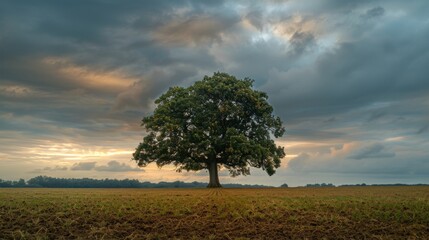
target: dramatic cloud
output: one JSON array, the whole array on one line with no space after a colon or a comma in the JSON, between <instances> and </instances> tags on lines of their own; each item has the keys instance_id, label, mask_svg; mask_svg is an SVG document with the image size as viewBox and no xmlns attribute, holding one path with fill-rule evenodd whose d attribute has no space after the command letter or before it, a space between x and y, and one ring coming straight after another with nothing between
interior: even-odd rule
<instances>
[{"instance_id":1,"label":"dramatic cloud","mask_svg":"<svg viewBox=\"0 0 429 240\"><path fill-rule=\"evenodd\" d=\"M143 175L130 160L132 152L144 134L140 126L141 119L155 109L154 100L172 86L187 86L217 71L225 71L240 78L249 77L255 80L255 88L267 93L276 113L284 120L287 135L276 142L285 147L287 155L276 176L269 177L258 170L252 171L252 176L231 179L226 176L221 180L279 185L286 181L292 186L318 181L338 183L385 182L428 182L429 114L429 44L429 2L422 0L405 2L399 0L351 1L333 0L311 1L201 1L195 0L102 2L96 1L50 2L5 0L0 5L0 176L12 179L27 178L40 174L50 174L58 177L133 178L156 181L173 180L206 180L205 173L176 173L173 168L158 169L154 166L146 167Z\"/></svg>"},{"instance_id":2,"label":"dramatic cloud","mask_svg":"<svg viewBox=\"0 0 429 240\"><path fill-rule=\"evenodd\" d=\"M213 16L206 16L198 16L188 17L184 19L172 19L172 21L162 26L154 32L155 39L162 43L168 44L191 45L195 46L195 45L203 43L213 43L213 41L222 41L222 33L236 23L238 19L232 18L231 19L225 18L216 18Z\"/></svg>"}]
</instances>

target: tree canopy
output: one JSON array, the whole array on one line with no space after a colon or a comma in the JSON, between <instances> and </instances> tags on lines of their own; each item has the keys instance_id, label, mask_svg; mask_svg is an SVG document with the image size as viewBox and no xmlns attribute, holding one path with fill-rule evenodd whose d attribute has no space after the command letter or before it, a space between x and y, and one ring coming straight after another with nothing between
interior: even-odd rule
<instances>
[{"instance_id":1,"label":"tree canopy","mask_svg":"<svg viewBox=\"0 0 429 240\"><path fill-rule=\"evenodd\" d=\"M280 118L273 115L273 107L267 102L268 97L266 93L253 89L253 80L246 78L242 80L225 73L216 73L211 77L206 76L201 80L189 87L172 87L155 101L157 105L152 115L143 118L142 125L147 133L133 155L139 166L143 167L154 161L159 167L169 164L173 164L179 172L183 170L194 171L209 169L210 180L209 187L220 187L218 176L218 168L223 167L229 170L231 176L246 175L250 174L250 167L262 168L270 175L275 174L275 169L280 166L281 160L285 155L284 148L276 145L272 137L281 137L285 131Z\"/></svg>"}]
</instances>

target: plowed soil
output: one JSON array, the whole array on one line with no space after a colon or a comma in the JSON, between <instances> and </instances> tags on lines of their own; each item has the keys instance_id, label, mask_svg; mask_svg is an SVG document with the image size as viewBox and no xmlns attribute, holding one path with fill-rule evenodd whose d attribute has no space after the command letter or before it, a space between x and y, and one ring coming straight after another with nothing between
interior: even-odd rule
<instances>
[{"instance_id":1,"label":"plowed soil","mask_svg":"<svg viewBox=\"0 0 429 240\"><path fill-rule=\"evenodd\" d=\"M0 189L0 239L429 239L429 187L351 187L347 188L298 188L276 189L85 189Z\"/></svg>"}]
</instances>

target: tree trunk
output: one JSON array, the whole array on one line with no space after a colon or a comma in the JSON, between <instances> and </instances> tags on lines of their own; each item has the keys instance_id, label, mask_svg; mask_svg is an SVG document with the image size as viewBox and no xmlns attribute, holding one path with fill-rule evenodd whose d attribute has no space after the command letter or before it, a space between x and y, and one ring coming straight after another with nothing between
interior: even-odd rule
<instances>
[{"instance_id":1,"label":"tree trunk","mask_svg":"<svg viewBox=\"0 0 429 240\"><path fill-rule=\"evenodd\" d=\"M223 187L220 185L218 174L218 170L217 161L215 160L213 160L208 163L209 177L209 183L207 187L210 188L219 188Z\"/></svg>"}]
</instances>

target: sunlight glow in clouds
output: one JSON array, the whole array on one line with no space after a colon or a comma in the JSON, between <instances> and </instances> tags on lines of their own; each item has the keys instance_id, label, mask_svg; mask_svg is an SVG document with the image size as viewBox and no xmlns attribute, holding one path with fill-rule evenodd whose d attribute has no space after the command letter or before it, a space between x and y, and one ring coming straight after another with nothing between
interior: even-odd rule
<instances>
[{"instance_id":1,"label":"sunlight glow in clouds","mask_svg":"<svg viewBox=\"0 0 429 240\"><path fill-rule=\"evenodd\" d=\"M276 113L284 122L287 134L276 142L285 148L286 155L278 172L271 177L256 169L251 170L252 176L231 178L223 171L222 181L244 183L294 186L317 182L348 183L429 183L429 80L429 44L429 2L425 0L405 1L376 0L364 1L325 0L317 1L290 0L286 1L139 1L104 2L92 1L74 1L73 8L61 1L44 2L27 0L19 1L6 0L0 3L0 44L0 179L28 178L43 174L59 177L136 178L145 181L207 181L205 173L176 173L171 166L160 169L152 165L142 171L135 171L136 163L130 160L131 154L144 134L139 121L154 109L154 101L171 86L187 86L216 71L227 72L239 78L249 77L255 80L255 88L267 93ZM90 169L75 171L71 167L80 163Z\"/></svg>"},{"instance_id":2,"label":"sunlight glow in clouds","mask_svg":"<svg viewBox=\"0 0 429 240\"><path fill-rule=\"evenodd\" d=\"M28 154L33 157L44 158L60 157L65 160L85 160L89 158L101 158L110 156L123 155L131 156L133 151L129 150L112 149L98 148L87 148L83 146L76 144L69 143L67 144L57 144L41 145L32 148L28 148Z\"/></svg>"},{"instance_id":3,"label":"sunlight glow in clouds","mask_svg":"<svg viewBox=\"0 0 429 240\"><path fill-rule=\"evenodd\" d=\"M46 64L51 67L55 67L56 71L77 82L83 85L82 87L87 88L98 89L103 88L112 91L118 91L123 90L139 80L127 77L118 71L104 72L93 70L86 67L81 67L73 64L70 60L63 58L48 57L42 60L42 63Z\"/></svg>"},{"instance_id":4,"label":"sunlight glow in clouds","mask_svg":"<svg viewBox=\"0 0 429 240\"><path fill-rule=\"evenodd\" d=\"M396 137L387 138L384 140L389 142L390 141L401 141L406 139L406 137L404 136L400 136Z\"/></svg>"}]
</instances>

